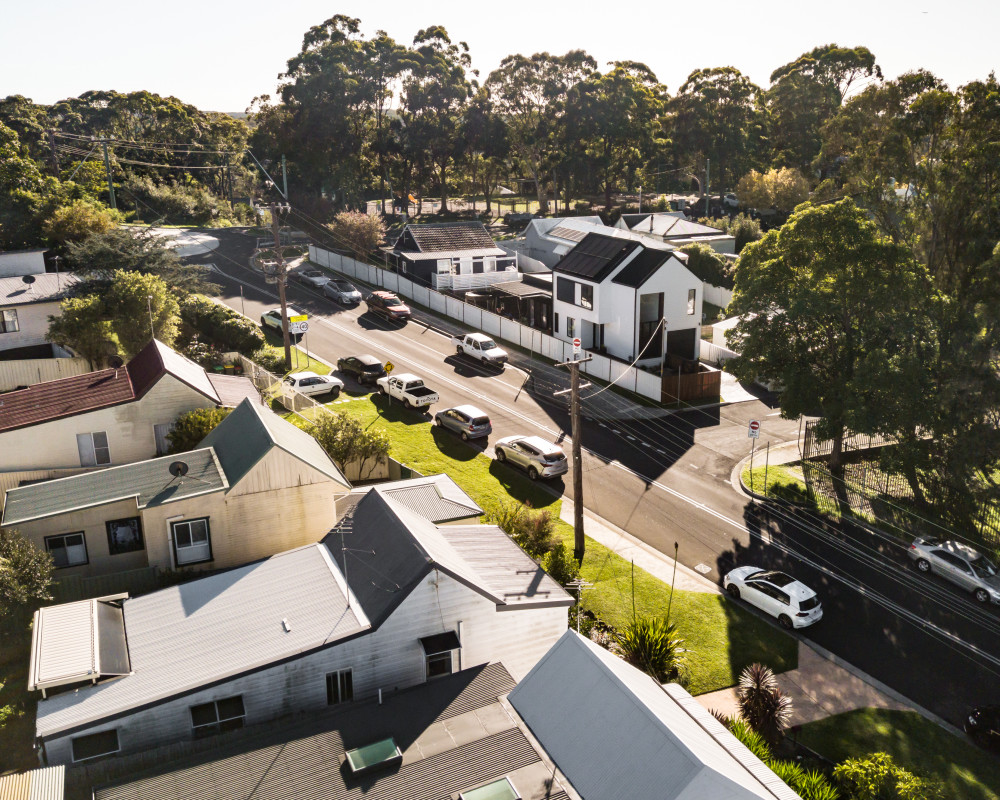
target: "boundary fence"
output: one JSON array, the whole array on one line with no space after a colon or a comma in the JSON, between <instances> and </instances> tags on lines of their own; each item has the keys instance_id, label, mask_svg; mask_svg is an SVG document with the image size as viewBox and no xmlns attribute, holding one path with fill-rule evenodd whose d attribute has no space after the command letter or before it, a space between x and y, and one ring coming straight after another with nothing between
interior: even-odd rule
<instances>
[{"instance_id":1,"label":"boundary fence","mask_svg":"<svg viewBox=\"0 0 1000 800\"><path fill-rule=\"evenodd\" d=\"M394 272L357 261L348 256L310 245L309 259L318 264L374 286L394 292L472 328L558 362L570 359L573 352L572 344L530 327L485 310L456 298L442 294ZM591 352L592 360L581 365L581 371L589 375L658 402L662 401L662 380L660 376Z\"/></svg>"}]
</instances>

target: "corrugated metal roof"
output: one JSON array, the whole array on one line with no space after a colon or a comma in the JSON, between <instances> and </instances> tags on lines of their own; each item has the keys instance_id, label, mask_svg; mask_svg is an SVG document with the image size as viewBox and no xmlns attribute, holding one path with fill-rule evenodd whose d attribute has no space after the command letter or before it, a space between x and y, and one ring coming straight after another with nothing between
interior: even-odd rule
<instances>
[{"instance_id":1,"label":"corrugated metal roof","mask_svg":"<svg viewBox=\"0 0 1000 800\"><path fill-rule=\"evenodd\" d=\"M685 797L724 797L730 800L800 800L796 795L696 702L697 712L682 698L689 697L682 687L670 686L666 692L651 678L589 640L569 629L509 695L509 701L577 791L584 797L612 797L628 786L628 796L669 799ZM587 704L578 703L579 697L587 697Z\"/></svg>"},{"instance_id":2,"label":"corrugated metal roof","mask_svg":"<svg viewBox=\"0 0 1000 800\"><path fill-rule=\"evenodd\" d=\"M690 221L683 217L679 217L667 214L652 214L634 224L630 225L630 229L638 233L648 233L668 239L695 236L709 236L720 237L729 236L724 231L710 226ZM652 225L650 228L650 219L652 219Z\"/></svg>"},{"instance_id":3,"label":"corrugated metal roof","mask_svg":"<svg viewBox=\"0 0 1000 800\"><path fill-rule=\"evenodd\" d=\"M54 302L60 300L68 294L68 290L79 282L79 278L75 274L63 272L58 275L54 273L45 273L30 275L35 280L30 284L26 284L21 276L0 278L0 307L19 306L45 302Z\"/></svg>"},{"instance_id":4,"label":"corrugated metal roof","mask_svg":"<svg viewBox=\"0 0 1000 800\"><path fill-rule=\"evenodd\" d=\"M37 713L37 735L44 737L176 695L198 687L327 644L369 629L367 618L356 601L348 608L345 583L324 546L315 544L277 555L263 561L124 601L124 615L132 675L39 701ZM287 619L291 631L285 631L281 621Z\"/></svg>"},{"instance_id":5,"label":"corrugated metal roof","mask_svg":"<svg viewBox=\"0 0 1000 800\"><path fill-rule=\"evenodd\" d=\"M233 408L237 406L245 399L249 399L253 402L260 403L260 395L253 383L249 378L242 376L208 373L208 378L219 398L219 404L224 407Z\"/></svg>"},{"instance_id":6,"label":"corrugated metal roof","mask_svg":"<svg viewBox=\"0 0 1000 800\"><path fill-rule=\"evenodd\" d=\"M271 448L276 446L314 468L349 491L351 485L336 466L314 437L265 408L250 398L244 400L200 443L200 447L214 447L230 486L235 486L267 453Z\"/></svg>"},{"instance_id":7,"label":"corrugated metal roof","mask_svg":"<svg viewBox=\"0 0 1000 800\"><path fill-rule=\"evenodd\" d=\"M481 258L493 256L498 257L512 257L508 252L497 246L485 248L476 248L464 250L448 250L425 252L399 251L398 255L408 261L414 262L423 261L431 261L440 259L471 258Z\"/></svg>"},{"instance_id":8,"label":"corrugated metal roof","mask_svg":"<svg viewBox=\"0 0 1000 800\"><path fill-rule=\"evenodd\" d=\"M218 749L157 768L120 785L96 788L95 800L183 800L210 797L214 800L245 800L249 797L336 800L365 797L369 800L440 800L542 762L538 753L497 699L513 687L513 680L500 664L468 670L385 697L383 703L362 702L333 714L321 712L280 727L272 726L257 733L244 729ZM405 754L399 769L371 773L361 781L346 781L342 765L346 750L391 735ZM558 783L548 797L564 796ZM537 800L542 794L524 794L526 800Z\"/></svg>"},{"instance_id":9,"label":"corrugated metal roof","mask_svg":"<svg viewBox=\"0 0 1000 800\"><path fill-rule=\"evenodd\" d=\"M0 432L26 427L128 402L135 398L128 372L123 368L102 370L40 383L0 396Z\"/></svg>"},{"instance_id":10,"label":"corrugated metal roof","mask_svg":"<svg viewBox=\"0 0 1000 800\"><path fill-rule=\"evenodd\" d=\"M40 608L34 618L29 680L29 690L42 689L115 675L128 674L129 666L122 612L118 605L93 599Z\"/></svg>"},{"instance_id":11,"label":"corrugated metal roof","mask_svg":"<svg viewBox=\"0 0 1000 800\"><path fill-rule=\"evenodd\" d=\"M1 524L11 525L135 497L138 509L170 503L186 498L226 489L228 485L211 448L205 448L178 455L167 456L137 463L88 472L8 490ZM170 465L179 460L188 465L188 473L182 477L174 477L169 470Z\"/></svg>"},{"instance_id":12,"label":"corrugated metal roof","mask_svg":"<svg viewBox=\"0 0 1000 800\"><path fill-rule=\"evenodd\" d=\"M438 524L448 521L483 515L483 511L450 477L444 474L435 475L397 481L354 490L359 495L365 494L373 488L384 496L389 497L433 523Z\"/></svg>"}]
</instances>

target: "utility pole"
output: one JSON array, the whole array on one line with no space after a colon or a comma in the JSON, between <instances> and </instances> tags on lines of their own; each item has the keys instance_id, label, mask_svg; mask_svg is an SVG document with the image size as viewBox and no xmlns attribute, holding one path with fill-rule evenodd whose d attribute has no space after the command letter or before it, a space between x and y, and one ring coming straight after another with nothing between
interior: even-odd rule
<instances>
[{"instance_id":1,"label":"utility pole","mask_svg":"<svg viewBox=\"0 0 1000 800\"><path fill-rule=\"evenodd\" d=\"M59 165L56 148L55 133L54 129L48 129L48 137L51 153L51 163L52 173L54 177L59 177Z\"/></svg>"},{"instance_id":2,"label":"utility pole","mask_svg":"<svg viewBox=\"0 0 1000 800\"><path fill-rule=\"evenodd\" d=\"M710 159L706 159L705 199L705 217L710 217Z\"/></svg>"},{"instance_id":3,"label":"utility pole","mask_svg":"<svg viewBox=\"0 0 1000 800\"><path fill-rule=\"evenodd\" d=\"M574 499L574 556L578 563L582 564L585 548L583 518L583 491L582 444L580 390L592 386L589 382L581 386L579 374L579 365L593 360L591 355L584 358L577 358L555 365L569 367L571 378L571 389L554 392L554 397L569 393L571 397L571 423ZM574 348L574 356L579 356L579 351Z\"/></svg>"},{"instance_id":4,"label":"utility pole","mask_svg":"<svg viewBox=\"0 0 1000 800\"><path fill-rule=\"evenodd\" d=\"M286 158L284 154L282 154L281 161L282 170L283 186L283 196L287 202L288 196L287 175Z\"/></svg>"},{"instance_id":5,"label":"utility pole","mask_svg":"<svg viewBox=\"0 0 1000 800\"><path fill-rule=\"evenodd\" d=\"M280 239L280 227L279 212L287 213L290 209L289 204L281 204L273 203L269 206L272 219L272 228L274 239L274 245L278 266L277 283L282 319L282 330L285 358L285 371L290 372L292 368L291 359L291 343L287 310L286 289L286 269Z\"/></svg>"},{"instance_id":6,"label":"utility pole","mask_svg":"<svg viewBox=\"0 0 1000 800\"><path fill-rule=\"evenodd\" d=\"M103 147L104 159L109 192L109 204L112 209L117 209L116 203L109 154L107 139L100 139L101 143Z\"/></svg>"}]
</instances>

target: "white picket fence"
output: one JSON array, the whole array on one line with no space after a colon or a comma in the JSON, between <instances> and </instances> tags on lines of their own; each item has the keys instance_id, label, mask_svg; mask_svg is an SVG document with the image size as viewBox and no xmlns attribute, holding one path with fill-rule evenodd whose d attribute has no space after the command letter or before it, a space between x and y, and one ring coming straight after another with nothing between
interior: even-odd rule
<instances>
[{"instance_id":1,"label":"white picket fence","mask_svg":"<svg viewBox=\"0 0 1000 800\"><path fill-rule=\"evenodd\" d=\"M29 386L39 383L83 374L91 371L88 361L84 358L75 357L71 358L52 358L0 361L0 392L13 390L19 386Z\"/></svg>"},{"instance_id":2,"label":"white picket fence","mask_svg":"<svg viewBox=\"0 0 1000 800\"><path fill-rule=\"evenodd\" d=\"M316 263L372 285L397 293L438 313L461 322L473 330L478 330L558 362L568 360L572 355L572 345L538 330L492 313L453 297L447 296L390 271L356 261L350 257L310 245L310 260ZM656 401L661 401L661 379L658 375L626 365L595 353L590 353L592 360L582 365L582 371L592 376Z\"/></svg>"}]
</instances>

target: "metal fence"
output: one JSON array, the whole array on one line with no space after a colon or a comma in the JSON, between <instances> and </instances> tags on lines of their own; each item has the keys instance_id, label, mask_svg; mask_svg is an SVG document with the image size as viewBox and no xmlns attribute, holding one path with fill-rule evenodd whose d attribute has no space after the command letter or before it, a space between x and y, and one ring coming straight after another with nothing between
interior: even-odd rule
<instances>
[{"instance_id":1,"label":"metal fence","mask_svg":"<svg viewBox=\"0 0 1000 800\"><path fill-rule=\"evenodd\" d=\"M572 343L558 339L544 332L498 315L454 297L444 295L394 272L357 261L349 256L310 245L310 260L353 278L406 297L438 313L461 322L468 326L558 362L571 359L573 350ZM592 360L581 365L581 371L596 378L609 382L616 382L617 386L658 402L662 399L661 375L636 368L595 353L590 353Z\"/></svg>"},{"instance_id":2,"label":"metal fence","mask_svg":"<svg viewBox=\"0 0 1000 800\"><path fill-rule=\"evenodd\" d=\"M34 384L87 373L92 369L85 358L73 357L71 358L55 358L0 361L0 392L13 390L20 386L29 386Z\"/></svg>"}]
</instances>

